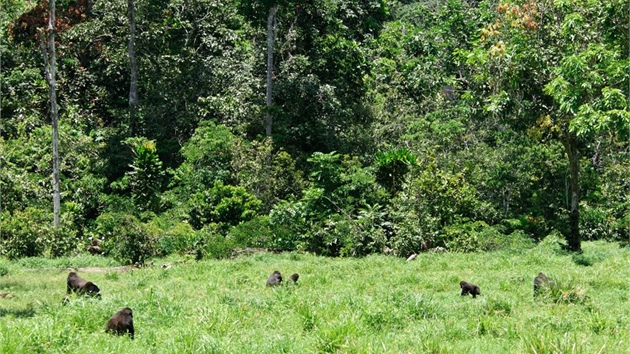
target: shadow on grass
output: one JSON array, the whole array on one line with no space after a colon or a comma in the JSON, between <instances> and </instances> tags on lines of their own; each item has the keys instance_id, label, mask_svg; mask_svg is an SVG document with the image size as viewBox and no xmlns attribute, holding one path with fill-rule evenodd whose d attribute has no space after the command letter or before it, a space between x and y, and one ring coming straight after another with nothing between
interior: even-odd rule
<instances>
[{"instance_id":1,"label":"shadow on grass","mask_svg":"<svg viewBox=\"0 0 630 354\"><path fill-rule=\"evenodd\" d=\"M12 316L16 318L29 318L34 316L35 314L35 308L31 305L27 305L25 308L21 309L9 309L1 307L0 308L0 318L8 316Z\"/></svg>"},{"instance_id":2,"label":"shadow on grass","mask_svg":"<svg viewBox=\"0 0 630 354\"><path fill-rule=\"evenodd\" d=\"M570 256L574 264L581 266L588 267L604 259L605 259L605 254L590 252L588 253L584 251L574 252L562 247L553 251L558 256Z\"/></svg>"}]
</instances>

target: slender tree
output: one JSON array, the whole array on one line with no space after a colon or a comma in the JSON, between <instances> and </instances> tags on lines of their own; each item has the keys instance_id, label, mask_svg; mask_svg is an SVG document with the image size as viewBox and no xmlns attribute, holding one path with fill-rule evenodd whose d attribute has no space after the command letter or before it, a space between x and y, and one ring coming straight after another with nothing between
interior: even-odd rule
<instances>
[{"instance_id":1,"label":"slender tree","mask_svg":"<svg viewBox=\"0 0 630 354\"><path fill-rule=\"evenodd\" d=\"M3 48L2 39L0 39L0 140L2 136L3 121L2 123L2 58ZM2 183L0 183L0 214L2 211ZM3 16L3 11L0 11L0 23L2 23ZM0 159L0 172L2 169L2 159ZM2 240L2 230L0 230L0 243Z\"/></svg>"},{"instance_id":2,"label":"slender tree","mask_svg":"<svg viewBox=\"0 0 630 354\"><path fill-rule=\"evenodd\" d=\"M130 81L129 100L130 116L131 136L135 135L137 100L137 66L135 56L135 9L133 0L128 0L128 17L130 33L128 47L128 52L130 63Z\"/></svg>"},{"instance_id":3,"label":"slender tree","mask_svg":"<svg viewBox=\"0 0 630 354\"><path fill-rule=\"evenodd\" d=\"M49 5L49 20L45 33L41 33L41 44L44 55L45 69L45 78L49 85L50 112L52 125L52 144L53 192L53 222L55 229L60 225L60 194L59 171L58 126L58 110L56 94L56 58L55 35L55 11L56 5L55 0L50 0ZM48 38L48 45L45 44L45 38Z\"/></svg>"},{"instance_id":4,"label":"slender tree","mask_svg":"<svg viewBox=\"0 0 630 354\"><path fill-rule=\"evenodd\" d=\"M273 65L273 49L277 31L277 25L276 16L278 8L278 4L275 4L270 7L267 22L267 66L266 89L266 105L267 109L266 116L266 136L271 136L272 132L273 117L271 113L272 99L272 87Z\"/></svg>"}]
</instances>

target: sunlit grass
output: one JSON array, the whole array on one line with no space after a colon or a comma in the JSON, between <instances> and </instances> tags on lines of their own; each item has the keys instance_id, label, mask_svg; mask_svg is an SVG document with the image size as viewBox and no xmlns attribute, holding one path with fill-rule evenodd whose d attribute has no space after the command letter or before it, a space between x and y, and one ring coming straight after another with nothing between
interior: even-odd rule
<instances>
[{"instance_id":1,"label":"sunlit grass","mask_svg":"<svg viewBox=\"0 0 630 354\"><path fill-rule=\"evenodd\" d=\"M63 353L281 353L332 352L355 353L490 353L494 352L551 353L629 353L630 343L626 337L630 330L630 251L608 243L585 243L582 258L564 252L553 242L544 242L534 248L481 254L422 253L413 261L381 255L357 259L335 259L299 254L257 254L232 260L205 260L179 259L157 260L154 267L124 271L85 272L79 274L101 287L102 300L74 297L64 307L66 267L101 267L116 266L112 261L97 256L55 260L33 259L14 262L0 259L0 293L10 293L0 300L0 353L58 352ZM104 325L111 314L127 306L134 310L136 340L104 334ZM541 270L557 282L559 288L545 297L533 298L533 278ZM299 284L272 288L264 287L267 276L276 268L286 275L296 272L300 274ZM459 280L470 281L480 286L482 295L475 299L459 296ZM172 267L167 270L159 266L168 262Z\"/></svg>"}]
</instances>

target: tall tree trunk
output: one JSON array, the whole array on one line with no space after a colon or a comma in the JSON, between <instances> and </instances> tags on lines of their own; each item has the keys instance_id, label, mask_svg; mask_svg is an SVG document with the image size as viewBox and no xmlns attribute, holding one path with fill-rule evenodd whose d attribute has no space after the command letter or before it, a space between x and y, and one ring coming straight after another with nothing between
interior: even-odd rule
<instances>
[{"instance_id":1,"label":"tall tree trunk","mask_svg":"<svg viewBox=\"0 0 630 354\"><path fill-rule=\"evenodd\" d=\"M0 138L2 135L2 126L3 128L2 119L2 79L0 79ZM2 61L3 47L2 42L0 39L0 78L2 78ZM0 183L0 212L1 214L3 210L2 207L2 195L3 197L2 190L2 183ZM1 243L3 239L2 236L3 236L2 229L0 229L0 241ZM0 13L0 22L1 22L3 18L2 13L1 11ZM2 162L0 159L0 170L2 170Z\"/></svg>"},{"instance_id":2,"label":"tall tree trunk","mask_svg":"<svg viewBox=\"0 0 630 354\"><path fill-rule=\"evenodd\" d=\"M267 26L267 37L268 41L267 54L267 67L266 90L266 136L270 137L272 133L273 118L271 114L272 98L272 84L273 62L273 50L276 34L276 16L278 5L274 5L269 10Z\"/></svg>"},{"instance_id":3,"label":"tall tree trunk","mask_svg":"<svg viewBox=\"0 0 630 354\"><path fill-rule=\"evenodd\" d=\"M41 41L42 49L44 53L45 69L45 76L49 86L50 111L52 126L52 145L53 193L53 226L58 229L60 222L60 194L59 171L58 129L58 110L56 96L56 59L55 36L55 0L50 0L49 5L49 21L45 35L42 32ZM43 43L46 36L48 40L48 47Z\"/></svg>"},{"instance_id":4,"label":"tall tree trunk","mask_svg":"<svg viewBox=\"0 0 630 354\"><path fill-rule=\"evenodd\" d=\"M128 0L128 17L130 34L128 46L128 53L130 61L130 84L129 97L130 119L130 123L131 135L134 136L137 130L136 125L137 93L137 66L135 56L135 9L133 0Z\"/></svg>"},{"instance_id":5,"label":"tall tree trunk","mask_svg":"<svg viewBox=\"0 0 630 354\"><path fill-rule=\"evenodd\" d=\"M570 189L571 196L570 207L570 213L569 217L570 227L569 234L566 236L569 249L572 251L577 252L581 251L581 240L579 226L579 203L580 199L579 188L579 158L577 137L574 133L568 132L566 129L563 133L562 141L569 159L569 166L571 178Z\"/></svg>"}]
</instances>

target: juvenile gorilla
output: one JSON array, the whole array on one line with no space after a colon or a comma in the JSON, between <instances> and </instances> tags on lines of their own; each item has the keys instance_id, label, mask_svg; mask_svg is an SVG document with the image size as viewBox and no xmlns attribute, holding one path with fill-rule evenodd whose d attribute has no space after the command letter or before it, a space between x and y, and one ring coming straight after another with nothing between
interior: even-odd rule
<instances>
[{"instance_id":1,"label":"juvenile gorilla","mask_svg":"<svg viewBox=\"0 0 630 354\"><path fill-rule=\"evenodd\" d=\"M298 283L297 282L299 278L299 274L297 273L295 273L291 275L290 278L294 283Z\"/></svg>"},{"instance_id":2,"label":"juvenile gorilla","mask_svg":"<svg viewBox=\"0 0 630 354\"><path fill-rule=\"evenodd\" d=\"M70 272L67 279L67 293L69 294L72 292L82 295L94 296L100 298L100 289L93 283L82 278L75 273L77 272Z\"/></svg>"},{"instance_id":3,"label":"juvenile gorilla","mask_svg":"<svg viewBox=\"0 0 630 354\"><path fill-rule=\"evenodd\" d=\"M272 286L281 285L282 283L282 277L280 272L276 270L268 277L266 284L266 286Z\"/></svg>"},{"instance_id":4,"label":"juvenile gorilla","mask_svg":"<svg viewBox=\"0 0 630 354\"><path fill-rule=\"evenodd\" d=\"M535 298L540 292L543 287L547 287L553 285L554 281L543 273L539 271L539 273L534 279L534 290L533 294Z\"/></svg>"},{"instance_id":5,"label":"juvenile gorilla","mask_svg":"<svg viewBox=\"0 0 630 354\"><path fill-rule=\"evenodd\" d=\"M122 335L129 332L131 339L134 339L134 335L133 314L131 309L127 307L115 313L107 322L105 331L113 334Z\"/></svg>"},{"instance_id":6,"label":"juvenile gorilla","mask_svg":"<svg viewBox=\"0 0 630 354\"><path fill-rule=\"evenodd\" d=\"M473 298L476 298L476 295L481 295L480 293L480 289L477 285L464 281L460 281L460 286L462 290L461 295L462 296L469 294L471 294Z\"/></svg>"}]
</instances>

